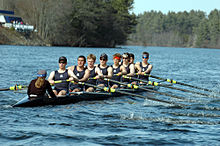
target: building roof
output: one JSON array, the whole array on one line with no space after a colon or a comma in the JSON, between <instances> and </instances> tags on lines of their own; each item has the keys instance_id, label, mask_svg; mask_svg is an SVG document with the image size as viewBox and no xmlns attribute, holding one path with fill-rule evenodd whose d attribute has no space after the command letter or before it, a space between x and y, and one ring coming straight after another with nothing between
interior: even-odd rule
<instances>
[{"instance_id":1,"label":"building roof","mask_svg":"<svg viewBox=\"0 0 220 146\"><path fill-rule=\"evenodd\" d=\"M0 13L5 14L7 14L14 15L14 11L1 10L0 9Z\"/></svg>"}]
</instances>

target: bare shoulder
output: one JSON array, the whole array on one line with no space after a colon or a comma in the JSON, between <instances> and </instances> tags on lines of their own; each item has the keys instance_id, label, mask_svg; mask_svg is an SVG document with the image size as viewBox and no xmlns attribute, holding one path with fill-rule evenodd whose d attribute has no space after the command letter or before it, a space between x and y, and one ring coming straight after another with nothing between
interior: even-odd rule
<instances>
[{"instance_id":1,"label":"bare shoulder","mask_svg":"<svg viewBox=\"0 0 220 146\"><path fill-rule=\"evenodd\" d=\"M114 69L110 66L109 65L108 70L112 70Z\"/></svg>"},{"instance_id":2,"label":"bare shoulder","mask_svg":"<svg viewBox=\"0 0 220 146\"><path fill-rule=\"evenodd\" d=\"M55 71L52 71L50 74L50 76L55 74Z\"/></svg>"},{"instance_id":3,"label":"bare shoulder","mask_svg":"<svg viewBox=\"0 0 220 146\"><path fill-rule=\"evenodd\" d=\"M95 68L95 72L100 71L100 68L96 67Z\"/></svg>"},{"instance_id":4,"label":"bare shoulder","mask_svg":"<svg viewBox=\"0 0 220 146\"><path fill-rule=\"evenodd\" d=\"M73 66L70 66L66 68L69 70L73 70L75 66L74 64Z\"/></svg>"},{"instance_id":5,"label":"bare shoulder","mask_svg":"<svg viewBox=\"0 0 220 146\"><path fill-rule=\"evenodd\" d=\"M88 68L84 71L87 72L89 73L90 71Z\"/></svg>"},{"instance_id":6,"label":"bare shoulder","mask_svg":"<svg viewBox=\"0 0 220 146\"><path fill-rule=\"evenodd\" d=\"M140 64L140 62L137 62L134 64L139 66Z\"/></svg>"}]
</instances>

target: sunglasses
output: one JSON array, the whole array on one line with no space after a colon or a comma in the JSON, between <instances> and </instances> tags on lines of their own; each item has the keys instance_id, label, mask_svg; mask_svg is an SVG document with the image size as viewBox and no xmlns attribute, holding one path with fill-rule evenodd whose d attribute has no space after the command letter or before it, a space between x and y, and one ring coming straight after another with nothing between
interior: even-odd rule
<instances>
[{"instance_id":1,"label":"sunglasses","mask_svg":"<svg viewBox=\"0 0 220 146\"><path fill-rule=\"evenodd\" d=\"M58 62L61 64L65 64L67 62Z\"/></svg>"},{"instance_id":2,"label":"sunglasses","mask_svg":"<svg viewBox=\"0 0 220 146\"><path fill-rule=\"evenodd\" d=\"M129 58L124 58L123 56L123 59L127 59Z\"/></svg>"},{"instance_id":3,"label":"sunglasses","mask_svg":"<svg viewBox=\"0 0 220 146\"><path fill-rule=\"evenodd\" d=\"M99 59L105 61L107 60L103 58L102 58Z\"/></svg>"},{"instance_id":4,"label":"sunglasses","mask_svg":"<svg viewBox=\"0 0 220 146\"><path fill-rule=\"evenodd\" d=\"M143 59L147 59L149 57L142 57Z\"/></svg>"}]
</instances>

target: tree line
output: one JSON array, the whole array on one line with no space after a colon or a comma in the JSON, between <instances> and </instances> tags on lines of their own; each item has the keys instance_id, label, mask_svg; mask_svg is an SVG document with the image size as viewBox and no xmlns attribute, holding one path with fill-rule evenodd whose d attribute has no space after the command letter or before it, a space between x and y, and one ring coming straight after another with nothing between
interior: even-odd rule
<instances>
[{"instance_id":1,"label":"tree line","mask_svg":"<svg viewBox=\"0 0 220 146\"><path fill-rule=\"evenodd\" d=\"M136 16L129 13L133 6L133 0L66 0L10 0L0 0L0 4L2 3L4 9L9 10L15 11L15 14L21 16L24 20L26 22L35 26L40 36L49 43L53 45L71 46L88 47L94 46L97 47L114 47L119 44L124 44L126 41L128 36L132 31L136 23Z\"/></svg>"},{"instance_id":2,"label":"tree line","mask_svg":"<svg viewBox=\"0 0 220 146\"><path fill-rule=\"evenodd\" d=\"M220 48L220 11L215 9L207 15L204 11L177 12L179 13L171 12L164 14L162 12L152 11L137 15L131 12L133 6L134 0L56 0L0 0L0 9L10 10L15 12L15 14L22 17L25 22L35 26L38 35L44 40L53 45L89 47L114 47L117 45L135 45L158 46L196 47Z\"/></svg>"},{"instance_id":3,"label":"tree line","mask_svg":"<svg viewBox=\"0 0 220 146\"><path fill-rule=\"evenodd\" d=\"M202 11L196 11L192 10L189 12L185 12L187 11L177 13L173 12L169 12L165 14L155 11L145 12L137 16L137 21L136 32L131 34L129 37L128 44L136 45L161 46L174 46L183 47L216 48L220 48L220 10L215 9L207 15Z\"/></svg>"}]
</instances>

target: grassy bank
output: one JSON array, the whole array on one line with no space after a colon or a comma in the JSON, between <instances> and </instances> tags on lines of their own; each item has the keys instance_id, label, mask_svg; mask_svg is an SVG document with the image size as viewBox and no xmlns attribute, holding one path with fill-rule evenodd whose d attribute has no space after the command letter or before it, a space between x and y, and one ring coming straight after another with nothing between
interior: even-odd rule
<instances>
[{"instance_id":1,"label":"grassy bank","mask_svg":"<svg viewBox=\"0 0 220 146\"><path fill-rule=\"evenodd\" d=\"M0 27L0 45L22 45L39 46L44 46L48 44L43 40L35 33L34 32L28 33L22 33L15 31L16 30Z\"/></svg>"}]
</instances>

